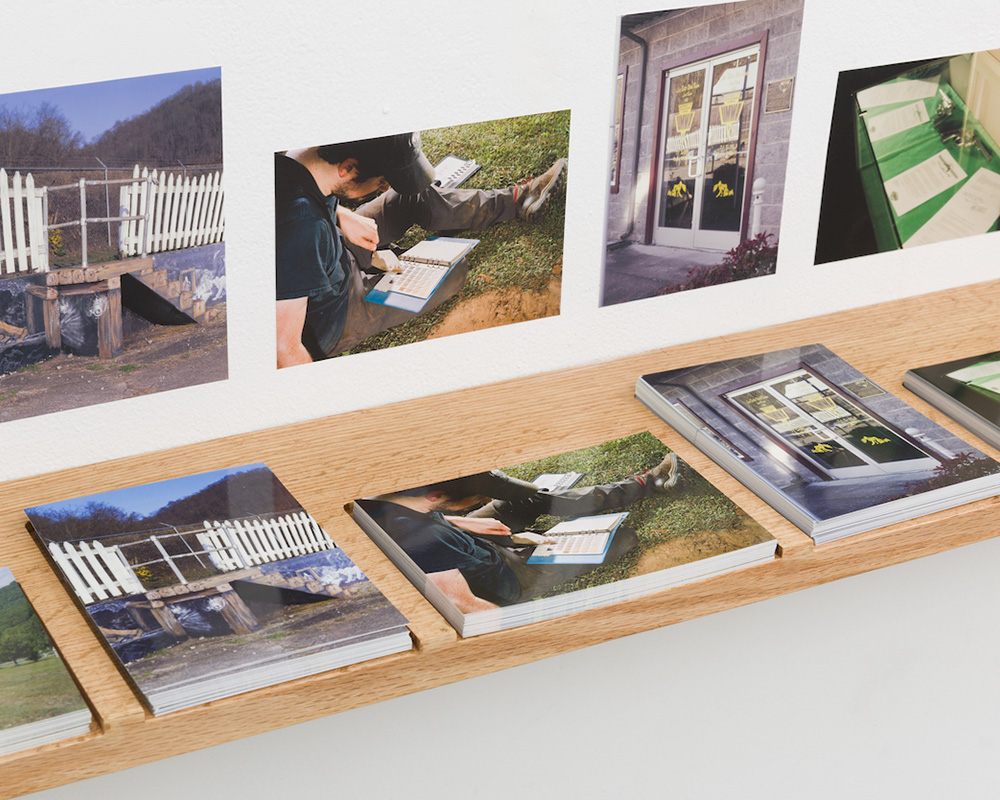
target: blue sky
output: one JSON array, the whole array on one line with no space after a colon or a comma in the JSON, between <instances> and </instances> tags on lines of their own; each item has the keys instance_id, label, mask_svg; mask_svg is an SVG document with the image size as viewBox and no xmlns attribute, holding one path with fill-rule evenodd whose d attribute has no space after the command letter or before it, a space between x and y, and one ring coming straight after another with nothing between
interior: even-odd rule
<instances>
[{"instance_id":1,"label":"blue sky","mask_svg":"<svg viewBox=\"0 0 1000 800\"><path fill-rule=\"evenodd\" d=\"M134 487L95 494L26 509L29 516L36 511L48 514L54 511L82 511L88 503L98 503L117 507L128 513L134 513L144 516L156 511L172 501L191 495L229 475L263 467L261 463L200 474ZM228 514L228 510L221 510L222 515Z\"/></svg>"},{"instance_id":2,"label":"blue sky","mask_svg":"<svg viewBox=\"0 0 1000 800\"><path fill-rule=\"evenodd\" d=\"M45 103L56 106L74 130L79 131L87 142L93 140L116 123L141 114L184 87L197 82L207 82L221 77L221 68L210 68L28 91L0 95L0 105L13 109L34 109Z\"/></svg>"},{"instance_id":3,"label":"blue sky","mask_svg":"<svg viewBox=\"0 0 1000 800\"><path fill-rule=\"evenodd\" d=\"M4 587L10 583L14 582L13 576L9 568L4 567L0 567L0 588Z\"/></svg>"}]
</instances>

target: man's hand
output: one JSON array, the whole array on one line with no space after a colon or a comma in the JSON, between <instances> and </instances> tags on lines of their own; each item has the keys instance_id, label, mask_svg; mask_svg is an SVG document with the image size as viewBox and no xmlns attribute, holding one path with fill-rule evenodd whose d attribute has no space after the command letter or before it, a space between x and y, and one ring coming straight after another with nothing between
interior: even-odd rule
<instances>
[{"instance_id":1,"label":"man's hand","mask_svg":"<svg viewBox=\"0 0 1000 800\"><path fill-rule=\"evenodd\" d=\"M338 225L345 238L352 243L369 251L375 251L379 241L377 226L375 221L342 207L338 207L336 212Z\"/></svg>"},{"instance_id":2,"label":"man's hand","mask_svg":"<svg viewBox=\"0 0 1000 800\"><path fill-rule=\"evenodd\" d=\"M511 534L511 530L508 526L496 519L490 518L474 518L459 516L444 516L446 520L457 527L475 534L491 536L507 536Z\"/></svg>"},{"instance_id":3,"label":"man's hand","mask_svg":"<svg viewBox=\"0 0 1000 800\"><path fill-rule=\"evenodd\" d=\"M402 273L402 268L399 259L392 250L387 249L374 252L372 258L372 266L384 272Z\"/></svg>"}]
</instances>

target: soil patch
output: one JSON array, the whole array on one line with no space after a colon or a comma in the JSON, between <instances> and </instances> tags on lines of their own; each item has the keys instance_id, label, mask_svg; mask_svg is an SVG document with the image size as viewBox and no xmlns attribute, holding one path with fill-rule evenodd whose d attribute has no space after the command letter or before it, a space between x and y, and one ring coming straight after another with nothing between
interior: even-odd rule
<instances>
[{"instance_id":1,"label":"soil patch","mask_svg":"<svg viewBox=\"0 0 1000 800\"><path fill-rule=\"evenodd\" d=\"M314 604L288 607L261 621L262 629L249 634L234 634L186 639L126 667L147 692L162 690L197 681L200 677L238 671L317 649L334 649L373 637L373 633L398 624L398 613L369 583L364 589L357 587L354 595Z\"/></svg>"},{"instance_id":2,"label":"soil patch","mask_svg":"<svg viewBox=\"0 0 1000 800\"><path fill-rule=\"evenodd\" d=\"M228 377L227 332L225 306L216 306L211 311L211 318L199 324L175 326L155 326L124 336L123 354L113 359L75 356L65 353L0 378L0 422L7 421L224 379Z\"/></svg>"},{"instance_id":3,"label":"soil patch","mask_svg":"<svg viewBox=\"0 0 1000 800\"><path fill-rule=\"evenodd\" d=\"M652 547L642 554L636 564L633 574L642 575L729 552L759 543L768 538L767 532L757 523L748 516L741 515L742 525L728 530L706 530L675 536Z\"/></svg>"},{"instance_id":4,"label":"soil patch","mask_svg":"<svg viewBox=\"0 0 1000 800\"><path fill-rule=\"evenodd\" d=\"M488 291L466 299L460 299L456 306L447 313L428 338L433 339L460 333L555 315L559 314L561 294L561 277L555 275L544 290L532 292L516 288Z\"/></svg>"}]
</instances>

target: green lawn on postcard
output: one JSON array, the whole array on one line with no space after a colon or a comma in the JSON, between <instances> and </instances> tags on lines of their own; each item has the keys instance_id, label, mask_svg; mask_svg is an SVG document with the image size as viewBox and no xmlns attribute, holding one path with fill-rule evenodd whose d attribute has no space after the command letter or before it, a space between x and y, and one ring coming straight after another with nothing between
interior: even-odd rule
<instances>
[{"instance_id":1,"label":"green lawn on postcard","mask_svg":"<svg viewBox=\"0 0 1000 800\"><path fill-rule=\"evenodd\" d=\"M0 665L0 730L57 716L84 708L85 704L60 659L53 654L34 662L21 662L17 667L9 662Z\"/></svg>"}]
</instances>

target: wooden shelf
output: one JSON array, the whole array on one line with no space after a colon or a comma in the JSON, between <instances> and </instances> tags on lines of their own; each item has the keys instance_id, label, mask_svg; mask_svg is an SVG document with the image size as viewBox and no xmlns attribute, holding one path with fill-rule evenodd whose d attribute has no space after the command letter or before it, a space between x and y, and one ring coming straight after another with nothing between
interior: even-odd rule
<instances>
[{"instance_id":1,"label":"wooden shelf","mask_svg":"<svg viewBox=\"0 0 1000 800\"><path fill-rule=\"evenodd\" d=\"M634 400L633 389L639 374L821 341L875 381L995 457L999 455L901 387L905 369L996 349L996 319L1000 282L990 282L585 366L69 470L0 485L0 564L9 565L43 620L92 706L98 723L85 736L0 758L0 798L9 798L533 661L615 638L716 612L993 537L1000 531L1000 500L994 498L817 547L804 535ZM23 508L79 495L253 462L265 462L410 621L415 650L154 718L149 716L28 533ZM779 541L780 557L771 563L592 611L463 641L353 523L344 506L354 498L570 450L649 429L769 529Z\"/></svg>"}]
</instances>

